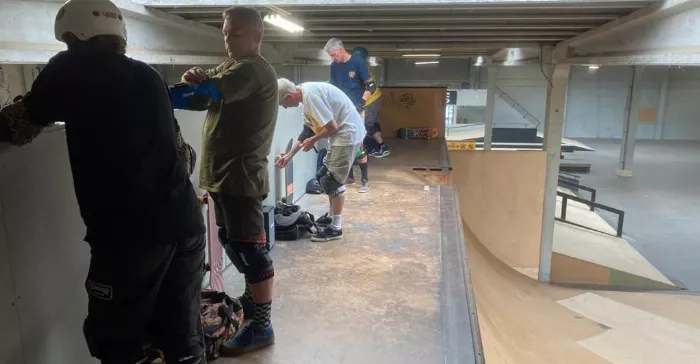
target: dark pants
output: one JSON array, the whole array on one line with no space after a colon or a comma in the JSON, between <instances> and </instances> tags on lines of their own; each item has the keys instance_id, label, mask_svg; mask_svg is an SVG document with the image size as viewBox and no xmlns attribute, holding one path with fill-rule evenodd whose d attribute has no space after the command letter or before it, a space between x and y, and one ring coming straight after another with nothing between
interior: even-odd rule
<instances>
[{"instance_id":1,"label":"dark pants","mask_svg":"<svg viewBox=\"0 0 700 364\"><path fill-rule=\"evenodd\" d=\"M102 364L130 364L138 362L146 356L142 347L150 343L162 350L168 363L204 364L204 346L200 315L200 294L204 272L205 250L206 244L204 234L170 245L153 245L135 246L91 244L91 262L85 286L89 295L88 314L84 324L84 332L91 354L101 360Z\"/></svg>"},{"instance_id":2,"label":"dark pants","mask_svg":"<svg viewBox=\"0 0 700 364\"><path fill-rule=\"evenodd\" d=\"M382 103L383 95L376 100L371 104L365 107L365 113L364 122L367 134L369 137L373 136L376 132L381 132L381 126L379 122L379 115L381 108Z\"/></svg>"}]
</instances>

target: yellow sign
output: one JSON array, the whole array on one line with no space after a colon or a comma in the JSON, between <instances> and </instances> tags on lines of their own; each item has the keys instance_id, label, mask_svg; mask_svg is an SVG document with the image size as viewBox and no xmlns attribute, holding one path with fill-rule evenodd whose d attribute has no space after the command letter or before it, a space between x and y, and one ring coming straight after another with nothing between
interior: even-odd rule
<instances>
[{"instance_id":1,"label":"yellow sign","mask_svg":"<svg viewBox=\"0 0 700 364\"><path fill-rule=\"evenodd\" d=\"M461 150L465 151L470 150L475 150L476 148L476 142L470 141L447 141L447 149L450 150Z\"/></svg>"}]
</instances>

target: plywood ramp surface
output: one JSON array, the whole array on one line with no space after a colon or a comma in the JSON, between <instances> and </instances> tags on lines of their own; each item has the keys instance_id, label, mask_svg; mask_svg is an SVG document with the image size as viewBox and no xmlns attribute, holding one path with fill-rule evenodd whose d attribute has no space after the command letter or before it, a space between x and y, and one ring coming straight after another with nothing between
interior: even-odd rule
<instances>
[{"instance_id":1,"label":"plywood ramp surface","mask_svg":"<svg viewBox=\"0 0 700 364\"><path fill-rule=\"evenodd\" d=\"M465 223L488 249L502 261L526 274L531 274L538 269L543 200L545 153L541 151L515 152L485 151L452 151L448 153L452 164L452 180L458 190L460 209Z\"/></svg>"},{"instance_id":2,"label":"plywood ramp surface","mask_svg":"<svg viewBox=\"0 0 700 364\"><path fill-rule=\"evenodd\" d=\"M700 296L651 293L591 292L539 283L516 272L490 253L470 232L466 230L465 235L486 363L490 364L575 363L595 364L600 363L625 364L697 364L700 355Z\"/></svg>"},{"instance_id":3,"label":"plywood ramp surface","mask_svg":"<svg viewBox=\"0 0 700 364\"><path fill-rule=\"evenodd\" d=\"M571 257L645 278L672 286L674 284L658 270L624 239L557 221L554 228L554 252Z\"/></svg>"}]
</instances>

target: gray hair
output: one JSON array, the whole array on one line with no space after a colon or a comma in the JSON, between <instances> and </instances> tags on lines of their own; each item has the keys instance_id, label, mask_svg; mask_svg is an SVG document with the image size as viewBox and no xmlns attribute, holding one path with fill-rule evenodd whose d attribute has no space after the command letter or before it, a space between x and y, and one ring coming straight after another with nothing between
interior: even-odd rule
<instances>
[{"instance_id":1,"label":"gray hair","mask_svg":"<svg viewBox=\"0 0 700 364\"><path fill-rule=\"evenodd\" d=\"M287 95L295 93L297 88L295 84L289 80L285 78L281 78L279 79L278 80L278 94L279 100L280 106Z\"/></svg>"},{"instance_id":2,"label":"gray hair","mask_svg":"<svg viewBox=\"0 0 700 364\"><path fill-rule=\"evenodd\" d=\"M344 49L344 45L342 41L338 38L331 38L326 44L323 49L327 52L333 49Z\"/></svg>"},{"instance_id":3,"label":"gray hair","mask_svg":"<svg viewBox=\"0 0 700 364\"><path fill-rule=\"evenodd\" d=\"M224 20L229 19L235 19L244 22L260 33L264 33L264 24L263 19L259 11L254 8L250 7L242 6L234 6L228 8L224 11L222 15Z\"/></svg>"}]
</instances>

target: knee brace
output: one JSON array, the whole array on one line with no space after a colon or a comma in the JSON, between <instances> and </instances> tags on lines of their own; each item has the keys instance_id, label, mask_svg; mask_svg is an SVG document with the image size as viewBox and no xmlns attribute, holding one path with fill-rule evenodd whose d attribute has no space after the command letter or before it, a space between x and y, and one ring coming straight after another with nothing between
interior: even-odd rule
<instances>
[{"instance_id":1,"label":"knee brace","mask_svg":"<svg viewBox=\"0 0 700 364\"><path fill-rule=\"evenodd\" d=\"M317 171L316 175L316 179L319 183L320 185L321 179L322 177L328 173L328 170L326 166L324 165Z\"/></svg>"},{"instance_id":2,"label":"knee brace","mask_svg":"<svg viewBox=\"0 0 700 364\"><path fill-rule=\"evenodd\" d=\"M366 124L365 126L367 134L367 135L371 137L379 131L380 131L378 127L379 124L377 123L372 123L370 124Z\"/></svg>"},{"instance_id":3,"label":"knee brace","mask_svg":"<svg viewBox=\"0 0 700 364\"><path fill-rule=\"evenodd\" d=\"M342 195L345 191L345 186L337 181L328 171L324 176L321 177L319 182L322 189L328 196L333 197Z\"/></svg>"},{"instance_id":4,"label":"knee brace","mask_svg":"<svg viewBox=\"0 0 700 364\"><path fill-rule=\"evenodd\" d=\"M265 281L274 277L274 271L273 262L263 244L250 243L244 242L237 242L235 243L226 243L225 249L228 256L237 270L245 276L246 283L253 284Z\"/></svg>"}]
</instances>

